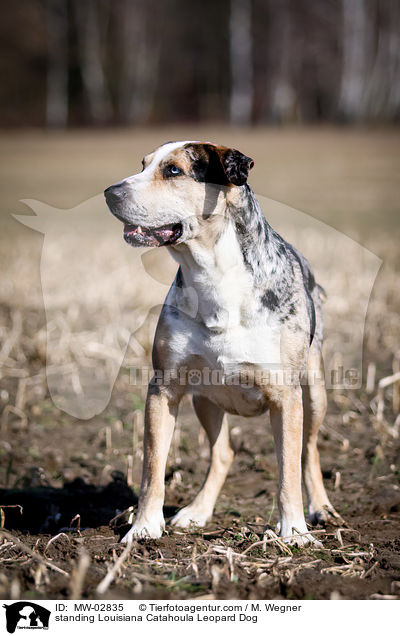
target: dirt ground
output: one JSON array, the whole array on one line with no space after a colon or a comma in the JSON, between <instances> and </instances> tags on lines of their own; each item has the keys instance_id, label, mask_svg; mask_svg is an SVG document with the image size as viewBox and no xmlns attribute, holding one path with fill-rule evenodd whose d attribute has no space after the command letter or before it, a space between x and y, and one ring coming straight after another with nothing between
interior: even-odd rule
<instances>
[{"instance_id":1,"label":"dirt ground","mask_svg":"<svg viewBox=\"0 0 400 636\"><path fill-rule=\"evenodd\" d=\"M2 407L0 449L0 598L107 598L118 599L141 598L168 599L196 598L285 599L400 599L400 426L398 384L379 388L379 381L399 370L400 303L398 281L398 238L394 232L400 191L393 181L393 163L398 160L391 131L373 137L358 132L360 159L367 148L374 151L375 183L369 169L354 169L355 150L348 138L322 132L319 138L315 130L309 134L313 149L307 151L307 174L330 157L337 183L348 189L352 217L349 232L368 229L366 241L385 260L371 296L364 341L364 381L361 389L329 391L328 413L320 434L321 463L329 497L347 524L316 529L324 547L300 549L282 544L272 535L276 522L277 467L268 417L246 419L231 417L231 439L237 455L215 509L214 519L205 529L183 532L168 527L162 539L136 542L130 554L118 542L136 505L143 450L142 431L145 388L132 385L128 355L117 378L109 405L101 414L83 422L59 410L50 399L46 383L42 332L46 324L39 282L38 259L41 247L30 231L7 226L21 248L13 261L9 240L3 241L3 284L0 288L0 403ZM208 448L193 413L189 398L184 398L167 466L165 518L170 518L178 508L190 501L201 484L207 468ZM335 219L344 230L345 204L338 195L330 205L323 184L309 196L311 181L306 187L297 173L295 157L301 157L305 132L276 138L276 133L267 133L264 141L280 149L279 160L293 176L293 190L289 187L288 202L304 207L308 195L322 219ZM58 148L58 180L62 171L71 185L77 168L71 158L70 141L39 139L37 164L30 169L26 162L26 183L44 199L45 183L34 186L34 174L50 164L48 157ZM98 155L98 142L88 135L86 153L94 160L93 172L104 174L107 168ZM142 364L148 364L155 318L150 319L151 327L141 339ZM13 181L3 196L3 211L13 209ZM29 148L18 138L20 157L32 154L35 144L30 137ZM12 174L18 153L13 145L14 154L3 173ZM261 153L260 141L253 138L254 154ZM342 322L351 320L351 300ZM370 195L357 196L364 183ZM372 377L368 389L365 383L367 367ZM346 167L339 162L348 162L349 182L346 186ZM28 275L18 277L16 263ZM114 180L111 175L102 177L106 185ZM328 321L328 330L342 326ZM379 225L379 205L385 222ZM348 148L353 148L353 156L345 156ZM340 297L340 287L331 292ZM64 204L77 205L79 199Z\"/></svg>"},{"instance_id":2,"label":"dirt ground","mask_svg":"<svg viewBox=\"0 0 400 636\"><path fill-rule=\"evenodd\" d=\"M373 424L374 416L367 395L354 393L330 401L329 413L320 438L323 470L330 498L347 522L347 528L327 527L321 535L324 548L315 550L282 547L273 542L262 545L264 524L273 529L277 519L275 501L277 471L271 435L263 418L232 422L232 437L237 455L218 503L213 522L203 530L184 532L170 529L161 540L137 542L105 594L106 598L189 598L196 597L225 598L307 599L399 597L400 591L400 448L397 437L390 436L385 427ZM2 596L7 597L15 585L23 598L99 598L96 588L124 550L117 540L126 529L126 516L112 521L118 513L135 504L139 477L140 451L136 453L133 474L134 488L127 485L127 457L132 451L131 399L116 388L108 414L85 423L77 422L56 410L47 398L30 406L28 430L15 422L2 437L1 450L3 463L0 501L3 506L22 505L23 515L18 508L3 508L5 519L0 555ZM167 470L166 519L192 498L206 473L207 450L187 400L183 407ZM81 561L88 568L82 584L75 587ZM142 406L137 395L135 407Z\"/></svg>"}]
</instances>

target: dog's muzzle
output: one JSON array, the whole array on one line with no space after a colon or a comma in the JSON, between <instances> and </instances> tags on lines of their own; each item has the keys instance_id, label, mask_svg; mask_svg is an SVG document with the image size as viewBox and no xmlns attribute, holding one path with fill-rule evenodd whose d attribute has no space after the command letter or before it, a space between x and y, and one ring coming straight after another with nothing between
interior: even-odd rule
<instances>
[{"instance_id":1,"label":"dog's muzzle","mask_svg":"<svg viewBox=\"0 0 400 636\"><path fill-rule=\"evenodd\" d=\"M106 201L111 213L124 223L124 228L123 235L126 242L133 246L144 247L146 246L155 247L174 244L182 235L183 231L183 227L181 223L168 224L157 227L149 227L142 224L135 224L131 223L131 218L127 219L128 214L126 213L127 201L126 191L121 183L109 187L104 192ZM128 217L132 217L131 210Z\"/></svg>"}]
</instances>

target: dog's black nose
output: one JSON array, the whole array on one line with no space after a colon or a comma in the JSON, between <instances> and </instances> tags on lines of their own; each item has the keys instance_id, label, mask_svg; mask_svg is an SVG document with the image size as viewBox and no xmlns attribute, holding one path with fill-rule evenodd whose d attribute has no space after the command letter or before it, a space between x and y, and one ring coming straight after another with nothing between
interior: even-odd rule
<instances>
[{"instance_id":1,"label":"dog's black nose","mask_svg":"<svg viewBox=\"0 0 400 636\"><path fill-rule=\"evenodd\" d=\"M123 197L124 192L120 184L116 184L118 185L112 185L104 190L104 195L108 204L114 204L120 202Z\"/></svg>"},{"instance_id":2,"label":"dog's black nose","mask_svg":"<svg viewBox=\"0 0 400 636\"><path fill-rule=\"evenodd\" d=\"M105 196L108 196L114 194L118 194L118 193L120 190L120 185L118 184L116 185L112 185L105 189L104 192Z\"/></svg>"}]
</instances>

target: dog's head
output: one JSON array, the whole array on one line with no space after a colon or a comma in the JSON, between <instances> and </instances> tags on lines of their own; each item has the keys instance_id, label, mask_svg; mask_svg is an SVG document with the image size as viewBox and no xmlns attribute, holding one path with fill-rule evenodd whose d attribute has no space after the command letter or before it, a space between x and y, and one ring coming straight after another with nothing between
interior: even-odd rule
<instances>
[{"instance_id":1,"label":"dog's head","mask_svg":"<svg viewBox=\"0 0 400 636\"><path fill-rule=\"evenodd\" d=\"M151 246L174 245L195 238L205 225L213 222L213 218L223 215L227 198L234 195L235 191L246 183L249 171L254 165L254 161L237 150L209 143L187 142L168 142L144 157L142 171L115 184L106 189L104 194L110 211L124 223L124 238L130 244L136 246Z\"/></svg>"}]
</instances>

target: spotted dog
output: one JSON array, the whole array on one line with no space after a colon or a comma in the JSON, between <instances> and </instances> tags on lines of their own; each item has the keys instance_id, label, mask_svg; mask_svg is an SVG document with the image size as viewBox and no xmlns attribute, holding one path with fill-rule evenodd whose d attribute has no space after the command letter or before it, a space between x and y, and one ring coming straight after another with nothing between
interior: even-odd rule
<instances>
[{"instance_id":1,"label":"spotted dog","mask_svg":"<svg viewBox=\"0 0 400 636\"><path fill-rule=\"evenodd\" d=\"M303 545L315 541L306 525L302 500L302 471L308 503L308 517L311 524L324 523L331 517L338 517L328 498L323 484L317 447L317 434L326 412L326 397L321 357L322 333L321 299L322 293L305 258L269 226L247 181L253 160L234 149L207 143L187 141L167 143L143 158L143 170L107 188L104 195L110 211L124 223L124 238L131 246L166 246L180 266L160 314L153 347L153 365L156 373L148 388L145 416L143 472L136 520L122 541L129 542L138 537L159 538L165 528L163 513L165 468L179 404L185 393L192 392L194 409L207 434L210 445L210 464L204 483L193 501L171 519L172 526L186 528L192 524L203 526L211 519L216 501L234 457L229 437L226 412L248 417L260 415L269 410L279 468L278 508L279 512L278 531L285 541ZM178 369L201 376L201 382L183 381Z\"/></svg>"}]
</instances>

